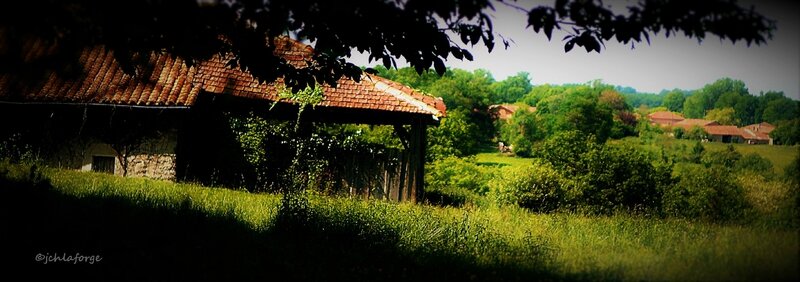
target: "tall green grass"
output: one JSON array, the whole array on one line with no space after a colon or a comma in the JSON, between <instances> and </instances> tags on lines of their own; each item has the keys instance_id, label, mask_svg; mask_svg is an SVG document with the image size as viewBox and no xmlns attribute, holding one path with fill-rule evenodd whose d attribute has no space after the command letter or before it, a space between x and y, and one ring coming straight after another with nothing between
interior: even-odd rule
<instances>
[{"instance_id":1,"label":"tall green grass","mask_svg":"<svg viewBox=\"0 0 800 282\"><path fill-rule=\"evenodd\" d=\"M80 271L78 277L95 280L344 280L583 280L798 280L798 230L623 216L593 217L565 214L541 215L514 208L443 208L412 204L357 200L308 195L308 209L303 214L286 215L278 195L258 194L135 178L121 178L109 175L45 169L41 175L25 166L0 165L0 215L6 228L3 245L12 261L22 265L36 265L34 254L42 252L76 252L102 255L105 259L93 268L70 268L66 271ZM27 277L49 274L64 278L61 268L44 268L37 272L26 272ZM14 272L24 268L9 267Z\"/></svg>"}]
</instances>

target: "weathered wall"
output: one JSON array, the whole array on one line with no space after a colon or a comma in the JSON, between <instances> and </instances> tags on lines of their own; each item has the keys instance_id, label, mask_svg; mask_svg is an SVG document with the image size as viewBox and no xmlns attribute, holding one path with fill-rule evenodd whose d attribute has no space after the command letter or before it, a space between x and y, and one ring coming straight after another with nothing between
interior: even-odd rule
<instances>
[{"instance_id":1,"label":"weathered wall","mask_svg":"<svg viewBox=\"0 0 800 282\"><path fill-rule=\"evenodd\" d=\"M153 139L149 139L144 142L136 153L128 158L129 165L128 170L128 176L141 176L155 179L174 180L176 179L175 171L176 157L175 149L177 145L177 134L173 130L172 132L164 133Z\"/></svg>"},{"instance_id":2,"label":"weathered wall","mask_svg":"<svg viewBox=\"0 0 800 282\"><path fill-rule=\"evenodd\" d=\"M127 176L133 176L146 177L156 179L175 180L175 161L176 157L175 150L177 143L177 134L173 131L164 133L160 133L151 138L145 139L142 143L128 158L128 167ZM77 151L82 151L81 156L82 161L79 170L88 171L92 171L92 161L94 156L115 157L115 169L114 174L121 176L125 174L123 167L117 153L110 145L94 140L89 142L89 144L84 150L76 149L65 149L64 154ZM62 156L61 159L66 159L70 156Z\"/></svg>"}]
</instances>

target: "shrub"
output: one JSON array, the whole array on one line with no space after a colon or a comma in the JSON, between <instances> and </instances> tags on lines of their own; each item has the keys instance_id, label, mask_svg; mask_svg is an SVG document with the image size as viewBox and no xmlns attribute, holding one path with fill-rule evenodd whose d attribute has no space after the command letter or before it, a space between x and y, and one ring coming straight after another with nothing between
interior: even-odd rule
<instances>
[{"instance_id":1,"label":"shrub","mask_svg":"<svg viewBox=\"0 0 800 282\"><path fill-rule=\"evenodd\" d=\"M750 153L743 156L735 163L734 169L738 171L748 171L758 173L766 177L770 178L774 176L773 168L773 164L767 159L763 157L756 153Z\"/></svg>"},{"instance_id":2,"label":"shrub","mask_svg":"<svg viewBox=\"0 0 800 282\"><path fill-rule=\"evenodd\" d=\"M800 118L796 118L791 120L783 121L778 122L776 128L770 133L770 137L774 139L777 144L788 145L794 145L800 143Z\"/></svg>"},{"instance_id":3,"label":"shrub","mask_svg":"<svg viewBox=\"0 0 800 282\"><path fill-rule=\"evenodd\" d=\"M798 227L798 219L797 215L798 209L796 201L798 194L798 189L791 182L776 180L770 180L759 174L750 171L746 171L739 174L736 179L738 184L742 186L747 203L752 207L754 220L764 222L768 224L786 227Z\"/></svg>"},{"instance_id":4,"label":"shrub","mask_svg":"<svg viewBox=\"0 0 800 282\"><path fill-rule=\"evenodd\" d=\"M474 123L470 117L468 112L461 110L448 111L448 116L442 120L440 125L436 127L428 127L427 132L428 136L426 157L430 160L436 160L445 158L451 156L462 157L477 152L480 145L480 140L483 140L479 126Z\"/></svg>"},{"instance_id":5,"label":"shrub","mask_svg":"<svg viewBox=\"0 0 800 282\"><path fill-rule=\"evenodd\" d=\"M572 176L587 184L583 194L582 203L593 212L608 214L618 210L624 210L638 212L659 210L661 205L662 191L671 183L671 165L658 161L653 161L646 155L634 149L626 147L602 146L583 154L580 164L584 166L583 172Z\"/></svg>"},{"instance_id":6,"label":"shrub","mask_svg":"<svg viewBox=\"0 0 800 282\"><path fill-rule=\"evenodd\" d=\"M666 215L689 218L700 218L712 220L729 220L739 218L745 209L746 205L743 189L726 169L718 166L706 167L695 165L687 165L677 172L679 179L678 183L664 191L663 205Z\"/></svg>"},{"instance_id":7,"label":"shrub","mask_svg":"<svg viewBox=\"0 0 800 282\"><path fill-rule=\"evenodd\" d=\"M587 135L579 131L564 131L555 134L543 142L534 149L533 156L544 160L549 163L555 168L568 175L575 175L580 170L581 156L588 151L596 149L599 145L595 142L596 140L593 135Z\"/></svg>"},{"instance_id":8,"label":"shrub","mask_svg":"<svg viewBox=\"0 0 800 282\"><path fill-rule=\"evenodd\" d=\"M575 207L583 211L594 213L608 214L618 210L639 211L654 211L660 209L661 199L661 192L664 186L669 185L670 181L671 165L659 161L655 161L643 153L629 147L606 146L595 143L592 136L585 136L576 131L558 133L544 142L538 147L535 155L561 173L566 178L571 180L581 190L580 197L576 199Z\"/></svg>"},{"instance_id":9,"label":"shrub","mask_svg":"<svg viewBox=\"0 0 800 282\"><path fill-rule=\"evenodd\" d=\"M735 149L732 145L728 145L725 149L710 151L706 151L701 158L701 162L707 166L718 165L727 168L733 168L736 163L741 159L742 155L738 152Z\"/></svg>"},{"instance_id":10,"label":"shrub","mask_svg":"<svg viewBox=\"0 0 800 282\"><path fill-rule=\"evenodd\" d=\"M560 175L552 165L539 161L530 166L512 167L503 168L498 177L489 182L491 189L492 197L499 205L517 205L538 212L549 212L568 207L571 200L575 198L574 189L570 189L574 185Z\"/></svg>"},{"instance_id":11,"label":"shrub","mask_svg":"<svg viewBox=\"0 0 800 282\"><path fill-rule=\"evenodd\" d=\"M701 142L697 141L693 146L690 153L689 158L688 158L690 162L698 164L702 161L703 154L705 151L705 149Z\"/></svg>"},{"instance_id":12,"label":"shrub","mask_svg":"<svg viewBox=\"0 0 800 282\"><path fill-rule=\"evenodd\" d=\"M681 127L676 127L672 129L673 133L673 134L676 139L683 139L685 134L685 130Z\"/></svg>"},{"instance_id":13,"label":"shrub","mask_svg":"<svg viewBox=\"0 0 800 282\"><path fill-rule=\"evenodd\" d=\"M471 158L448 157L443 159L435 161L427 165L425 178L426 186L426 197L431 203L438 204L459 206L467 202L475 202L480 195L484 195L489 191L488 182L493 176L493 172L494 168L480 166Z\"/></svg>"},{"instance_id":14,"label":"shrub","mask_svg":"<svg viewBox=\"0 0 800 282\"><path fill-rule=\"evenodd\" d=\"M32 144L20 133L15 132L7 136L0 136L0 160L6 160L13 163L28 162L36 162L39 157L37 151Z\"/></svg>"},{"instance_id":15,"label":"shrub","mask_svg":"<svg viewBox=\"0 0 800 282\"><path fill-rule=\"evenodd\" d=\"M707 134L705 130L701 127L697 126L693 126L689 131L684 133L683 137L686 139L693 140L701 140L705 138L706 138Z\"/></svg>"}]
</instances>

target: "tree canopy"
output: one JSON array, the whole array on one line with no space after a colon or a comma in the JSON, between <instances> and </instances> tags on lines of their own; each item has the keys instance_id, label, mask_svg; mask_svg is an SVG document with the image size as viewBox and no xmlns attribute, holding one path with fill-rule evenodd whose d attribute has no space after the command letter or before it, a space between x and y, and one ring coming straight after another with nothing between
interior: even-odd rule
<instances>
[{"instance_id":1,"label":"tree canopy","mask_svg":"<svg viewBox=\"0 0 800 282\"><path fill-rule=\"evenodd\" d=\"M188 66L221 53L234 54L230 65L247 70L263 82L284 76L286 85L297 90L319 83L334 84L341 76L359 79L362 69L344 60L355 50L369 53L370 59L380 61L387 67L396 67L396 59L404 59L419 73L432 68L440 75L446 71L445 60L451 58L473 60L466 46L483 44L491 51L498 42L490 14L495 5L509 5L528 15L528 26L551 37L555 29L569 34L562 41L567 52L577 45L588 51L600 52L604 42L613 40L633 46L649 39L650 35L663 32L668 36L680 33L701 40L710 34L726 40L760 44L771 38L776 22L730 0L693 1L689 0L640 0L630 4L624 12L617 13L601 1L556 0L552 6L521 7L521 3L499 0L477 0L473 1L381 0L328 1L308 0L133 0L124 2L97 0L31 0L27 1L3 1L0 7L0 72L17 73L23 68L33 70L65 68L65 61L74 60L84 47L102 45L111 50L126 72L134 73L143 68L151 52L165 52L183 59ZM297 68L273 54L272 38L288 34L294 34L315 44L315 54L307 67ZM22 43L33 38L58 46L57 52L35 64L25 61ZM507 39L500 37L507 48Z\"/></svg>"}]
</instances>

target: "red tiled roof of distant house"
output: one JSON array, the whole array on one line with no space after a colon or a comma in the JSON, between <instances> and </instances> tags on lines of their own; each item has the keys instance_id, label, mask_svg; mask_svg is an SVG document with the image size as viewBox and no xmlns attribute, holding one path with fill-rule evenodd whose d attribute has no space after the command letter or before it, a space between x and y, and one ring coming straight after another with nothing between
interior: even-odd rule
<instances>
[{"instance_id":1,"label":"red tiled roof of distant house","mask_svg":"<svg viewBox=\"0 0 800 282\"><path fill-rule=\"evenodd\" d=\"M748 139L767 140L771 140L769 133L775 129L775 126L766 122L761 123L748 125L741 128L747 135L744 137Z\"/></svg>"},{"instance_id":2,"label":"red tiled roof of distant house","mask_svg":"<svg viewBox=\"0 0 800 282\"><path fill-rule=\"evenodd\" d=\"M760 122L762 123L748 125L743 127L743 128L748 129L754 132L757 132L764 133L768 134L775 129L775 126L769 123L765 122Z\"/></svg>"},{"instance_id":3,"label":"red tiled roof of distant house","mask_svg":"<svg viewBox=\"0 0 800 282\"><path fill-rule=\"evenodd\" d=\"M672 126L679 127L681 127L687 130L689 130L696 126L699 127L711 126L720 125L715 121L711 120L699 119L685 119L680 121L673 124Z\"/></svg>"},{"instance_id":4,"label":"red tiled roof of distant house","mask_svg":"<svg viewBox=\"0 0 800 282\"><path fill-rule=\"evenodd\" d=\"M648 118L652 123L662 125L667 125L667 126L675 124L679 121L684 120L684 117L676 113L667 111L658 111L660 112L655 112L648 114Z\"/></svg>"},{"instance_id":5,"label":"red tiled roof of distant house","mask_svg":"<svg viewBox=\"0 0 800 282\"><path fill-rule=\"evenodd\" d=\"M743 136L742 130L738 128L739 127L728 125L710 125L712 126L707 126L704 128L707 133L711 135L724 135L739 136Z\"/></svg>"},{"instance_id":6,"label":"red tiled roof of distant house","mask_svg":"<svg viewBox=\"0 0 800 282\"><path fill-rule=\"evenodd\" d=\"M489 111L496 115L498 119L505 120L510 119L513 115L519 108L519 105L509 104L499 104L495 105L491 105L488 107ZM537 107L526 106L522 107L526 107L529 112L535 112Z\"/></svg>"}]
</instances>

